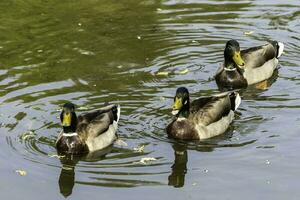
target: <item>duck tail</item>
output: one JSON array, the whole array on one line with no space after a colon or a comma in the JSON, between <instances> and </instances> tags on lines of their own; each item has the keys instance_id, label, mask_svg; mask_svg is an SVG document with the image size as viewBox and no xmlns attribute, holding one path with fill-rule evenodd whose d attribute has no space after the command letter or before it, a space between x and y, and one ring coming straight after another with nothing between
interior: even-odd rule
<instances>
[{"instance_id":1,"label":"duck tail","mask_svg":"<svg viewBox=\"0 0 300 200\"><path fill-rule=\"evenodd\" d=\"M282 42L274 41L272 42L271 42L273 46L276 50L276 56L277 60L282 54L284 49L284 44Z\"/></svg>"},{"instance_id":2,"label":"duck tail","mask_svg":"<svg viewBox=\"0 0 300 200\"><path fill-rule=\"evenodd\" d=\"M113 120L117 122L118 123L120 116L120 112L121 108L120 110L120 105L112 105L113 107L112 106L111 110L113 114Z\"/></svg>"},{"instance_id":3,"label":"duck tail","mask_svg":"<svg viewBox=\"0 0 300 200\"><path fill-rule=\"evenodd\" d=\"M121 109L120 105L116 105L116 120L117 124L120 118L120 115Z\"/></svg>"},{"instance_id":4,"label":"duck tail","mask_svg":"<svg viewBox=\"0 0 300 200\"><path fill-rule=\"evenodd\" d=\"M280 42L277 42L277 58L278 58L282 55L284 48L284 44Z\"/></svg>"},{"instance_id":5,"label":"duck tail","mask_svg":"<svg viewBox=\"0 0 300 200\"><path fill-rule=\"evenodd\" d=\"M241 103L241 98L238 92L233 92L230 94L231 106L233 111L237 110L237 109Z\"/></svg>"}]
</instances>

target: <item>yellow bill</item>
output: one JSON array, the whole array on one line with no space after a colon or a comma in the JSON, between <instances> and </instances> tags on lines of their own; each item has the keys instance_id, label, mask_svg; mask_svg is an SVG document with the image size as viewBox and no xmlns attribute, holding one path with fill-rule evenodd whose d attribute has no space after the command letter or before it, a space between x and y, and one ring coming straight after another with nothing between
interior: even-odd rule
<instances>
[{"instance_id":1,"label":"yellow bill","mask_svg":"<svg viewBox=\"0 0 300 200\"><path fill-rule=\"evenodd\" d=\"M71 113L64 113L63 115L63 119L62 126L69 127L67 126L71 126Z\"/></svg>"},{"instance_id":2,"label":"yellow bill","mask_svg":"<svg viewBox=\"0 0 300 200\"><path fill-rule=\"evenodd\" d=\"M183 105L182 100L182 98L176 97L175 96L175 101L173 105L173 109L172 114L174 115L178 114L179 110L181 109Z\"/></svg>"},{"instance_id":3,"label":"yellow bill","mask_svg":"<svg viewBox=\"0 0 300 200\"><path fill-rule=\"evenodd\" d=\"M245 65L245 63L242 58L240 54L240 51L236 52L235 51L233 58L234 62L239 66L240 66L240 67Z\"/></svg>"}]
</instances>

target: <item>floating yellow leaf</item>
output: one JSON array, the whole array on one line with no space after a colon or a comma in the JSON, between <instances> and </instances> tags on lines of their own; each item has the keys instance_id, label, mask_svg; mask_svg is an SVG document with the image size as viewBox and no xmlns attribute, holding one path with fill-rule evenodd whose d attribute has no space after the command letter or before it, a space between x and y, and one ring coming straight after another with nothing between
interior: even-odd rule
<instances>
[{"instance_id":1,"label":"floating yellow leaf","mask_svg":"<svg viewBox=\"0 0 300 200\"><path fill-rule=\"evenodd\" d=\"M26 176L27 174L28 173L24 170L16 170L15 172L19 174L21 176Z\"/></svg>"},{"instance_id":2,"label":"floating yellow leaf","mask_svg":"<svg viewBox=\"0 0 300 200\"><path fill-rule=\"evenodd\" d=\"M162 76L168 76L169 74L169 72L159 72L155 75Z\"/></svg>"},{"instance_id":3,"label":"floating yellow leaf","mask_svg":"<svg viewBox=\"0 0 300 200\"><path fill-rule=\"evenodd\" d=\"M183 75L188 73L190 71L187 69L180 71L177 73Z\"/></svg>"},{"instance_id":4,"label":"floating yellow leaf","mask_svg":"<svg viewBox=\"0 0 300 200\"><path fill-rule=\"evenodd\" d=\"M153 161L156 161L158 159L151 157L144 157L146 158L142 158L140 161L141 164L145 164L149 163Z\"/></svg>"},{"instance_id":5,"label":"floating yellow leaf","mask_svg":"<svg viewBox=\"0 0 300 200\"><path fill-rule=\"evenodd\" d=\"M250 35L254 33L254 31L246 31L245 30L244 35Z\"/></svg>"}]
</instances>

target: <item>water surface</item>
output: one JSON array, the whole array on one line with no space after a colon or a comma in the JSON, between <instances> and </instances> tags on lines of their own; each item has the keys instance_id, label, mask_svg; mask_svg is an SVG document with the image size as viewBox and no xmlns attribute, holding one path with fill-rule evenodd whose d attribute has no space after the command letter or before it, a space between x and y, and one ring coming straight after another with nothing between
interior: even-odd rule
<instances>
[{"instance_id":1,"label":"water surface","mask_svg":"<svg viewBox=\"0 0 300 200\"><path fill-rule=\"evenodd\" d=\"M253 0L232 1L214 0L201 1L193 0L131 0L127 1L89 0L69 1L8 0L0 3L0 133L0 199L64 199L68 197L72 199L115 199L119 197L126 199L259 199L296 199L300 194L298 186L300 176L299 167L300 163L299 146L300 72L298 68L300 64L300 2L296 0L283 1ZM182 86L189 87L192 98L219 92L213 77L223 58L223 49L226 41L233 38L238 39L242 48L263 44L268 40L279 40L285 44L285 52L280 61L280 67L264 89L253 86L242 92L243 102L230 129L222 136L201 142L178 142L167 138L164 129L171 119L170 110L176 88ZM70 160L53 157L56 153L54 146L60 127L58 116L60 106L68 100L75 103L81 112L98 108L105 102L119 103L122 107L119 132L120 138L127 143L127 147L113 146L100 155ZM157 160L146 165L138 163L143 157L153 157ZM19 169L26 170L27 176L20 176L14 172ZM145 145L145 152L135 152L133 148ZM157 76L158 72L169 72L168 76Z\"/></svg>"}]
</instances>

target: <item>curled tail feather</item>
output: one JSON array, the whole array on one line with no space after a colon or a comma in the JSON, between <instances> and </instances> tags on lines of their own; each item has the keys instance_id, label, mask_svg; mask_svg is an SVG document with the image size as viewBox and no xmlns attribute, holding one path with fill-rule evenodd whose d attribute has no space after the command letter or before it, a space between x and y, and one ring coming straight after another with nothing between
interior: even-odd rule
<instances>
[{"instance_id":1,"label":"curled tail feather","mask_svg":"<svg viewBox=\"0 0 300 200\"><path fill-rule=\"evenodd\" d=\"M118 122L120 118L120 114L121 110L120 105L115 105L112 109L113 114L114 118L114 122L115 120L118 124Z\"/></svg>"},{"instance_id":2,"label":"curled tail feather","mask_svg":"<svg viewBox=\"0 0 300 200\"><path fill-rule=\"evenodd\" d=\"M284 49L284 44L280 42L277 42L277 47L278 45L277 50L277 56L275 57L279 58L282 54Z\"/></svg>"},{"instance_id":3,"label":"curled tail feather","mask_svg":"<svg viewBox=\"0 0 300 200\"><path fill-rule=\"evenodd\" d=\"M230 108L234 111L237 110L237 109L241 103L241 98L238 92L233 92L230 94L231 106L233 108Z\"/></svg>"}]
</instances>

